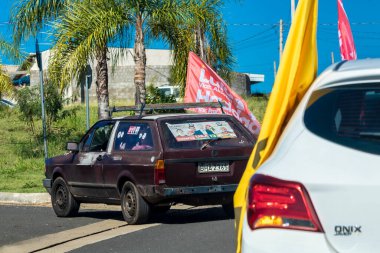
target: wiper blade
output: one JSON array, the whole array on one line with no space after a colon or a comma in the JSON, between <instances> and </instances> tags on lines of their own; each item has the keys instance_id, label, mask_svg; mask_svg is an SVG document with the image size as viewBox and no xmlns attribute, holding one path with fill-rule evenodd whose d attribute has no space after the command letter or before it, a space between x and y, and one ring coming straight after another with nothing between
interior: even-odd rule
<instances>
[{"instance_id":1,"label":"wiper blade","mask_svg":"<svg viewBox=\"0 0 380 253\"><path fill-rule=\"evenodd\" d=\"M361 132L359 133L360 137L369 138L367 137L374 138L380 138L380 132L374 132L370 131L372 132Z\"/></svg>"},{"instance_id":2,"label":"wiper blade","mask_svg":"<svg viewBox=\"0 0 380 253\"><path fill-rule=\"evenodd\" d=\"M204 150L205 149L213 142L224 139L219 137L218 138L212 139L211 139L207 141L201 146L200 150Z\"/></svg>"}]
</instances>

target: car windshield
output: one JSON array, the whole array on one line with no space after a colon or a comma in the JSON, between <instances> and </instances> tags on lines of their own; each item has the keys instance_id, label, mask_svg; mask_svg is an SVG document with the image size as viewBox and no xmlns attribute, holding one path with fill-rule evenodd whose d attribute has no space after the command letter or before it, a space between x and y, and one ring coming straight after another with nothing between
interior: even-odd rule
<instances>
[{"instance_id":1,"label":"car windshield","mask_svg":"<svg viewBox=\"0 0 380 253\"><path fill-rule=\"evenodd\" d=\"M252 145L252 141L250 141L248 136L231 120L226 118L224 119L217 118L219 119L183 119L166 121L162 123L162 128L164 133L166 145L170 148L177 149L199 149L203 147L203 149L208 146L243 146ZM205 143L209 143L206 146Z\"/></svg>"}]
</instances>

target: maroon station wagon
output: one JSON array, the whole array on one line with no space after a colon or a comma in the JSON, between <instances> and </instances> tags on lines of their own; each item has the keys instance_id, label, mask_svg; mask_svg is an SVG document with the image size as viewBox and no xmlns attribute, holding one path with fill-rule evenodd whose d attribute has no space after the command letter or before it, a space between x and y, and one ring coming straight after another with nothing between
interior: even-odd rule
<instances>
[{"instance_id":1,"label":"maroon station wagon","mask_svg":"<svg viewBox=\"0 0 380 253\"><path fill-rule=\"evenodd\" d=\"M71 142L67 143L68 154L47 159L44 185L50 194L53 208L57 216L63 217L76 215L81 203L101 203L121 205L124 218L130 224L137 224L146 222L152 212L164 212L170 209L171 205L178 203L193 205L221 204L229 217L233 217L233 195L244 171L256 139L235 117L222 114L161 114L138 117L132 116L99 121L85 134L79 143Z\"/></svg>"}]
</instances>

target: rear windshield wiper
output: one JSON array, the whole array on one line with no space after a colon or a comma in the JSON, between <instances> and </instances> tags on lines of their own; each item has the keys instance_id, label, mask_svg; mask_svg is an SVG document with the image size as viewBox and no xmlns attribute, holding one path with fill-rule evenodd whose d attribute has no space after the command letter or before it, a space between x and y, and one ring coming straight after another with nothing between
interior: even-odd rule
<instances>
[{"instance_id":1,"label":"rear windshield wiper","mask_svg":"<svg viewBox=\"0 0 380 253\"><path fill-rule=\"evenodd\" d=\"M223 138L217 137L219 138L211 139L210 139L204 143L202 145L200 149L201 150L203 150L207 148L211 143L219 140L227 139L229 138Z\"/></svg>"},{"instance_id":2,"label":"rear windshield wiper","mask_svg":"<svg viewBox=\"0 0 380 253\"><path fill-rule=\"evenodd\" d=\"M380 132L361 132L359 133L360 137L369 138L373 138L380 139Z\"/></svg>"}]
</instances>

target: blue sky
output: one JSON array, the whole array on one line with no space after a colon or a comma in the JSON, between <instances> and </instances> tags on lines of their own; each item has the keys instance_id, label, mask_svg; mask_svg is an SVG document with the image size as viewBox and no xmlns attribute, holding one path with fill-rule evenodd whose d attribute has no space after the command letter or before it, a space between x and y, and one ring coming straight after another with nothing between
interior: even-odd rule
<instances>
[{"instance_id":1,"label":"blue sky","mask_svg":"<svg viewBox=\"0 0 380 253\"><path fill-rule=\"evenodd\" d=\"M227 0L222 12L227 23L229 37L236 61L234 71L261 74L265 74L265 81L261 88L267 92L271 89L274 78L274 60L278 64L279 54L278 50L279 38L279 20L282 19L284 23L284 38L286 38L290 23L290 0ZM358 56L358 58L369 58L380 57L380 0L342 0L350 21ZM337 30L337 5L336 0L319 0L318 37L319 73L332 63L330 52L334 52L335 62L340 60ZM14 1L8 0L2 0L2 7L0 11L0 33L6 37L9 32L8 18L10 9ZM50 47L48 36L42 33L37 36L41 43L40 48L44 50ZM22 48L29 52L34 52L34 40L23 43ZM163 48L156 43L149 48ZM3 58L2 63L12 63L8 60Z\"/></svg>"}]
</instances>

